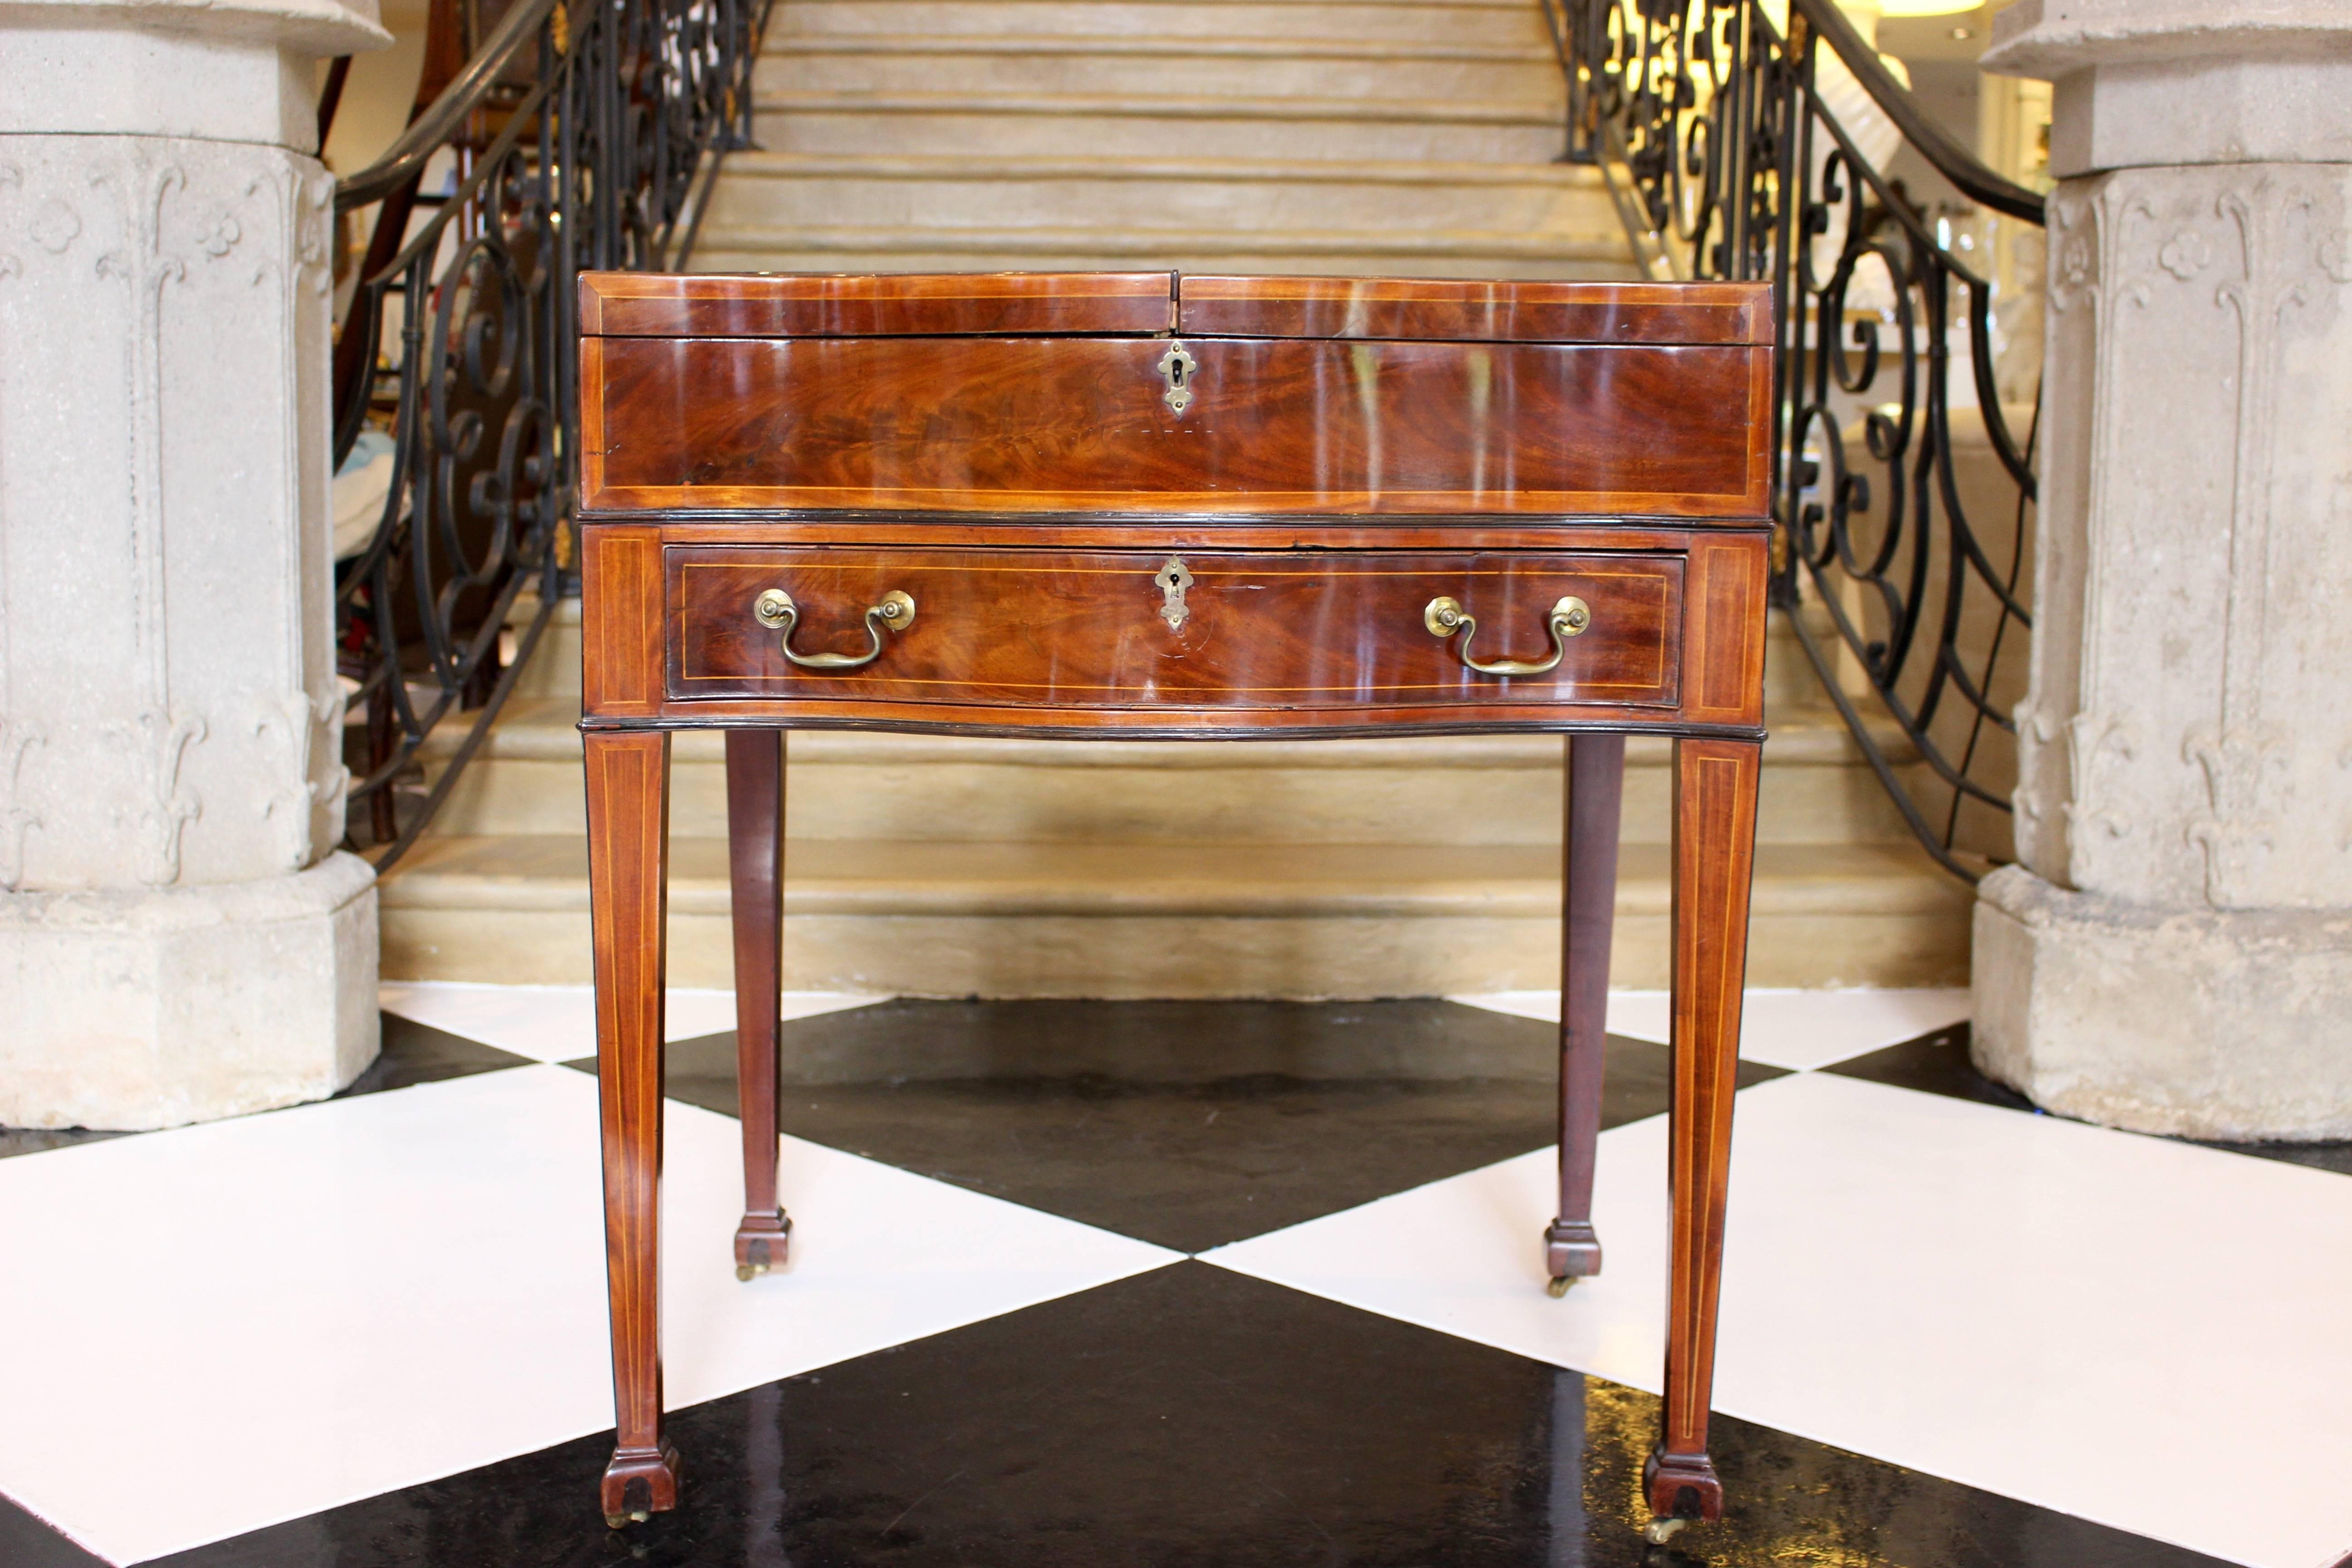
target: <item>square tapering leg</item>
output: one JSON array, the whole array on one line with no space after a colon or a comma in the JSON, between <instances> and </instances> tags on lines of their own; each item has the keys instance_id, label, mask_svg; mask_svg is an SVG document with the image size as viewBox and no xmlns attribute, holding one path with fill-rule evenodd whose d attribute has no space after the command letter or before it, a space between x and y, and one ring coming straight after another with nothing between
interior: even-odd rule
<instances>
[{"instance_id":1,"label":"square tapering leg","mask_svg":"<svg viewBox=\"0 0 2352 1568\"><path fill-rule=\"evenodd\" d=\"M1706 1452L1752 869L1761 744L1747 741L1685 739L1676 742L1674 781L1672 984L1673 1090L1670 1137L1672 1226L1664 1432L1645 1473L1645 1491L1654 1517L1716 1521L1721 1514L1721 1489Z\"/></svg>"},{"instance_id":2,"label":"square tapering leg","mask_svg":"<svg viewBox=\"0 0 2352 1568\"><path fill-rule=\"evenodd\" d=\"M1559 1135L1559 1207L1546 1235L1546 1262L1554 1294L1563 1294L1575 1279L1598 1275L1603 1259L1591 1212L1605 1064L1607 992L1612 951L1625 737L1613 733L1582 733L1569 739L1565 797L1563 930Z\"/></svg>"},{"instance_id":3,"label":"square tapering leg","mask_svg":"<svg viewBox=\"0 0 2352 1568\"><path fill-rule=\"evenodd\" d=\"M780 1204L777 1188L782 906L783 862L784 732L772 728L727 731L726 763L740 1122L744 1162L745 1209L733 1243L738 1279L745 1280L785 1265L791 1225Z\"/></svg>"},{"instance_id":4,"label":"square tapering leg","mask_svg":"<svg viewBox=\"0 0 2352 1568\"><path fill-rule=\"evenodd\" d=\"M608 1275L617 1437L602 1485L603 1511L614 1525L676 1507L679 1460L662 1433L658 1258L659 1188L662 1160L669 737L666 732L590 731L584 739Z\"/></svg>"}]
</instances>

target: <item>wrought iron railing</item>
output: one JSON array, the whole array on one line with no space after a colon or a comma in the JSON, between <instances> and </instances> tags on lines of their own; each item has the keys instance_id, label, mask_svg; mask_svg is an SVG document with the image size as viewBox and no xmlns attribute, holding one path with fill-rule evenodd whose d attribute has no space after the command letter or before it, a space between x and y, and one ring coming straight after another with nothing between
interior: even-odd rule
<instances>
[{"instance_id":1,"label":"wrought iron railing","mask_svg":"<svg viewBox=\"0 0 2352 1568\"><path fill-rule=\"evenodd\" d=\"M1784 32L1759 0L1540 0L1568 80L1568 157L1602 166L1643 268L1656 277L1770 280L1780 307L1774 458L1774 595L1828 696L1916 837L1943 866L1969 880L2011 855L2009 794L2015 778L2014 707L2024 683L2038 375L2036 276L2042 196L1992 172L1927 114L1831 0L1786 0ZM1910 149L1916 183L1948 182L1941 202L1889 174L1896 149ZM2005 405L2003 384L2032 389Z\"/></svg>"},{"instance_id":2,"label":"wrought iron railing","mask_svg":"<svg viewBox=\"0 0 2352 1568\"><path fill-rule=\"evenodd\" d=\"M575 274L583 268L683 269L724 153L750 143L751 79L769 0L516 0L462 55L467 62L381 160L337 184L338 216L373 208L373 230L335 347L334 454L341 469L370 434L389 460L388 486L369 526L363 515L337 567L336 625L349 692L350 842L384 869L414 843L486 734L562 599L574 490ZM421 784L420 748L454 714L467 725L428 788ZM505 647L509 617L524 592L536 590L537 610ZM457 5L443 0L435 26L463 26Z\"/></svg>"}]
</instances>

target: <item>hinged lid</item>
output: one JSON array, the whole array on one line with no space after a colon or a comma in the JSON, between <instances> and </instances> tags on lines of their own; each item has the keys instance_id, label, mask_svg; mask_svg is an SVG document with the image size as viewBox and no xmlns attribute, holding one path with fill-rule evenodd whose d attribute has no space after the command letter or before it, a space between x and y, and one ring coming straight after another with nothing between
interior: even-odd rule
<instances>
[{"instance_id":1,"label":"hinged lid","mask_svg":"<svg viewBox=\"0 0 2352 1568\"><path fill-rule=\"evenodd\" d=\"M682 338L1085 334L1088 335L1163 335L1174 328L1174 276L1165 271L1132 273L821 274L677 275L621 272L584 272L579 279L580 329L587 336Z\"/></svg>"},{"instance_id":2,"label":"hinged lid","mask_svg":"<svg viewBox=\"0 0 2352 1568\"><path fill-rule=\"evenodd\" d=\"M1442 340L1611 344L1769 345L1772 340L1770 290L1765 284L1514 281L1184 275L1179 280L1178 331L1181 335L1314 339Z\"/></svg>"}]
</instances>

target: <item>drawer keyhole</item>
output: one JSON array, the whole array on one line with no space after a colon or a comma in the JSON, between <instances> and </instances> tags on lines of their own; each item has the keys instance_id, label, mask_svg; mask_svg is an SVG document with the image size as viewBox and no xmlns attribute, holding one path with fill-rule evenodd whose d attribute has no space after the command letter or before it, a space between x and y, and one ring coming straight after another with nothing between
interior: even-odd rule
<instances>
[{"instance_id":1,"label":"drawer keyhole","mask_svg":"<svg viewBox=\"0 0 2352 1568\"><path fill-rule=\"evenodd\" d=\"M1180 341L1172 341L1156 366L1166 384L1162 401L1177 415L1181 416L1193 399L1192 384L1199 363Z\"/></svg>"},{"instance_id":2,"label":"drawer keyhole","mask_svg":"<svg viewBox=\"0 0 2352 1568\"><path fill-rule=\"evenodd\" d=\"M1172 629L1180 629L1190 615L1184 595L1195 580L1181 558L1171 557L1155 573L1153 580L1162 590L1163 602L1159 613Z\"/></svg>"}]
</instances>

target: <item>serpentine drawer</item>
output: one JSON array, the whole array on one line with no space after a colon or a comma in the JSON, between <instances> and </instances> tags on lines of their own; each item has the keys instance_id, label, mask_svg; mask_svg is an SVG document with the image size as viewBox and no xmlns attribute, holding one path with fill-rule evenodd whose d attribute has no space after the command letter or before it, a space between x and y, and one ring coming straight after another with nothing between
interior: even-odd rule
<instances>
[{"instance_id":1,"label":"serpentine drawer","mask_svg":"<svg viewBox=\"0 0 2352 1568\"><path fill-rule=\"evenodd\" d=\"M1214 710L1336 710L1545 704L1672 707L1677 702L1684 561L1675 555L1590 552L1273 552L670 545L663 551L671 700L772 698L1031 707Z\"/></svg>"}]
</instances>

